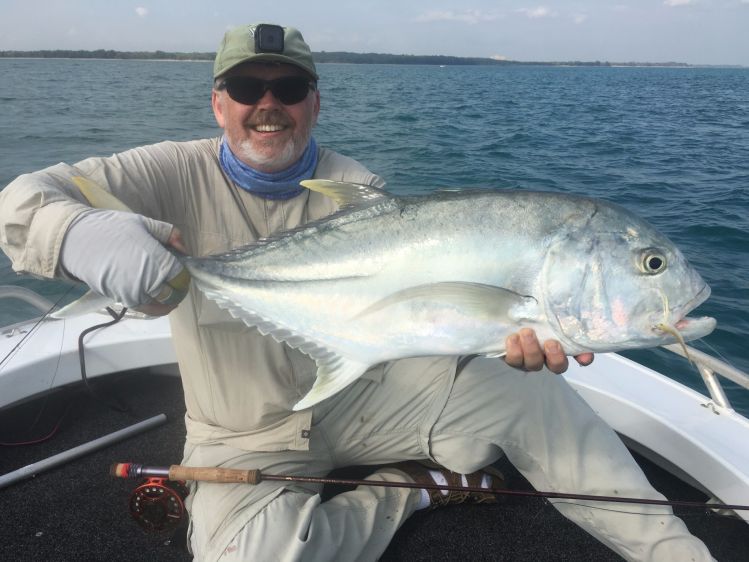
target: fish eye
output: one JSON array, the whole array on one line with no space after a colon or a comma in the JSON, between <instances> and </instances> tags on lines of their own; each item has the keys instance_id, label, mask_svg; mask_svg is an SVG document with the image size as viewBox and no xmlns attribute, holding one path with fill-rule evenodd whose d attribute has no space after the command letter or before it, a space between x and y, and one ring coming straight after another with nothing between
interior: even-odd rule
<instances>
[{"instance_id":1,"label":"fish eye","mask_svg":"<svg viewBox=\"0 0 749 562\"><path fill-rule=\"evenodd\" d=\"M653 252L648 252L643 257L641 265L641 270L645 273L654 275L660 273L665 270L667 264L665 256L661 254Z\"/></svg>"}]
</instances>

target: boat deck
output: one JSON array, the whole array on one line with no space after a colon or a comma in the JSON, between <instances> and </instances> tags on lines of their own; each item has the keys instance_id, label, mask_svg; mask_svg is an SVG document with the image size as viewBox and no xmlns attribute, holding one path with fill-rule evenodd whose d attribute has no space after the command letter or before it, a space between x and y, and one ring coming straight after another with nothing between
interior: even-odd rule
<instances>
[{"instance_id":1,"label":"boat deck","mask_svg":"<svg viewBox=\"0 0 749 562\"><path fill-rule=\"evenodd\" d=\"M98 393L116 396L131 409L126 413L117 412L76 386L0 414L0 443L25 441L48 433L62 420L54 436L41 444L18 446L0 446L0 474L4 474L161 413L169 417L166 424L0 490L0 510L3 514L0 529L0 559L19 562L45 560L52 562L68 560L145 561L191 561L185 545L185 526L169 534L147 534L128 516L127 501L137 482L111 478L107 471L113 462L141 462L152 465L169 465L180 461L184 437L184 409L179 378L132 373L94 381ZM382 561L525 560L543 561L580 560L612 561L621 559L561 516L544 499L511 497L496 505L458 506L415 514L396 535ZM676 508L694 534L707 543L716 559L725 562L745 560L749 549L749 528L744 521L699 510ZM643 459L638 458L655 486L671 499L703 501L706 497ZM528 484L507 462L499 462L511 488L529 488ZM345 476L361 477L370 469L351 468ZM341 490L326 490L326 496Z\"/></svg>"}]
</instances>

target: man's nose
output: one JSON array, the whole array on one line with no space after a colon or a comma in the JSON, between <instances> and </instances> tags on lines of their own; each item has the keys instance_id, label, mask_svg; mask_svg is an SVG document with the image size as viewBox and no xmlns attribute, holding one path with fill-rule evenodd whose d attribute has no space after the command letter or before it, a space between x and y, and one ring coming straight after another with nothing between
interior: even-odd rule
<instances>
[{"instance_id":1,"label":"man's nose","mask_svg":"<svg viewBox=\"0 0 749 562\"><path fill-rule=\"evenodd\" d=\"M264 92L262 97L258 101L255 105L272 105L276 106L279 105L283 105L273 94L270 88Z\"/></svg>"}]
</instances>

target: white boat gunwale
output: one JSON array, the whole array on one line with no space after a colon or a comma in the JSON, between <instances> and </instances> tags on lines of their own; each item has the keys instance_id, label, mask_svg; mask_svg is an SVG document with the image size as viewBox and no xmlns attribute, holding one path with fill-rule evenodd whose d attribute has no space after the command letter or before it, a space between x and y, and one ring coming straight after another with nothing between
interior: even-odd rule
<instances>
[{"instance_id":1,"label":"white boat gunwale","mask_svg":"<svg viewBox=\"0 0 749 562\"><path fill-rule=\"evenodd\" d=\"M723 378L749 390L749 375L696 349L687 348L705 383L707 394L702 394L664 375L617 354L597 354L594 366L582 368L573 362L564 376L581 397L620 435L629 446L665 469L724 503L749 505L749 447L737 447L736 443L749 443L749 420L733 409L719 381ZM81 374L78 353L78 336L83 330L111 319L108 314L92 313L62 320L41 317L2 328L0 342L0 411L60 387L80 382ZM86 339L86 362L88 377L95 377L145 368L155 373L178 375L168 318L128 317L106 329L93 332ZM18 298L46 313L53 304L29 289L0 287L0 298ZM686 355L680 345L671 345L664 348L679 355ZM749 510L736 513L749 523Z\"/></svg>"}]
</instances>

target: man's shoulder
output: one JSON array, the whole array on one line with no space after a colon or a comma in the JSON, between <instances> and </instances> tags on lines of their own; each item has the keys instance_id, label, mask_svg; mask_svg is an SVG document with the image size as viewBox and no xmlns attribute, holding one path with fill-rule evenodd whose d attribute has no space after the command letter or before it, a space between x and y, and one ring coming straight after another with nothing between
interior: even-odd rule
<instances>
[{"instance_id":1,"label":"man's shoulder","mask_svg":"<svg viewBox=\"0 0 749 562\"><path fill-rule=\"evenodd\" d=\"M371 172L366 166L354 159L324 147L320 147L319 151L317 167L315 171L315 178L378 186L384 185L384 181L377 175Z\"/></svg>"},{"instance_id":2,"label":"man's shoulder","mask_svg":"<svg viewBox=\"0 0 749 562\"><path fill-rule=\"evenodd\" d=\"M84 174L94 177L98 174L103 176L102 182L116 170L128 170L128 174L133 175L140 173L148 174L152 180L155 176L172 178L179 177L186 172L204 174L206 169L211 168L205 163L214 163L218 166L218 148L220 139L214 138L185 141L163 141L153 144L136 147L114 154L109 157L91 157L76 163L75 166Z\"/></svg>"},{"instance_id":3,"label":"man's shoulder","mask_svg":"<svg viewBox=\"0 0 749 562\"><path fill-rule=\"evenodd\" d=\"M169 140L141 147L140 150L150 151L176 155L177 154L187 155L192 154L196 154L217 155L220 144L220 138L208 138L184 141L175 141Z\"/></svg>"}]
</instances>

